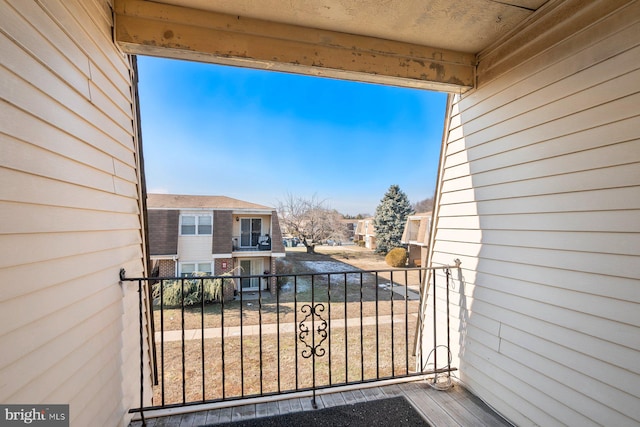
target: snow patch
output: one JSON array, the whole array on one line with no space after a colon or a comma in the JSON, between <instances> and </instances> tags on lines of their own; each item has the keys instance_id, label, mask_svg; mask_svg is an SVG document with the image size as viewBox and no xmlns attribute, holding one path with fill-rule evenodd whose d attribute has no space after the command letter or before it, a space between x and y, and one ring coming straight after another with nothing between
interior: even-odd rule
<instances>
[{"instance_id":1,"label":"snow patch","mask_svg":"<svg viewBox=\"0 0 640 427\"><path fill-rule=\"evenodd\" d=\"M302 263L310 272L323 273L359 271L360 270L356 268L338 261L302 261Z\"/></svg>"}]
</instances>

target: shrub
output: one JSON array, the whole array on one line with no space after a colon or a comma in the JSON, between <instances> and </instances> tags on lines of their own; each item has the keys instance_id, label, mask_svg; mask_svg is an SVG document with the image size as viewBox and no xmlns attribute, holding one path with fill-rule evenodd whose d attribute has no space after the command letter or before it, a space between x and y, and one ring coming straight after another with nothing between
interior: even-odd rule
<instances>
[{"instance_id":1,"label":"shrub","mask_svg":"<svg viewBox=\"0 0 640 427\"><path fill-rule=\"evenodd\" d=\"M398 247L391 250L385 257L385 261L389 266L394 267L402 267L406 266L408 256L407 251L405 248Z\"/></svg>"},{"instance_id":2,"label":"shrub","mask_svg":"<svg viewBox=\"0 0 640 427\"><path fill-rule=\"evenodd\" d=\"M278 275L282 274L291 275L295 274L293 264L289 262L285 259L278 258L276 261L276 271ZM279 290L283 285L288 283L291 278L290 276L279 276L277 279L277 285Z\"/></svg>"},{"instance_id":3,"label":"shrub","mask_svg":"<svg viewBox=\"0 0 640 427\"><path fill-rule=\"evenodd\" d=\"M201 273L194 273L192 277L184 280L184 293L183 295L182 280L175 280L159 282L153 285L153 295L154 301L160 299L160 285L163 284L162 298L162 302L165 307L180 307L184 298L184 306L190 306L202 303L203 289L204 287L204 299L205 303L216 302L221 302L225 295L233 295L233 290L235 286L233 279L225 279L221 278L211 279L203 279L199 277L204 275ZM226 288L227 292L223 292Z\"/></svg>"}]
</instances>

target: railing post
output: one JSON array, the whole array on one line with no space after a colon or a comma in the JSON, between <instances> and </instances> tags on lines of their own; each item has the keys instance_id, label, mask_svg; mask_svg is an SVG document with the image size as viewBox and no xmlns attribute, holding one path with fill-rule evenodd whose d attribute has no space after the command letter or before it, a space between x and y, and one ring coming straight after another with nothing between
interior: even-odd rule
<instances>
[{"instance_id":1,"label":"railing post","mask_svg":"<svg viewBox=\"0 0 640 427\"><path fill-rule=\"evenodd\" d=\"M220 318L221 332L220 336L221 342L221 363L222 367L221 378L221 386L222 398L224 399L226 395L225 356L225 294L225 280L221 278L222 282L221 287ZM203 377L205 373L203 368ZM204 347L204 339L203 341L203 349Z\"/></svg>"},{"instance_id":2,"label":"railing post","mask_svg":"<svg viewBox=\"0 0 640 427\"><path fill-rule=\"evenodd\" d=\"M204 318L205 310L205 286L204 279L201 279L201 357L202 379L202 402L206 401L206 393L205 370L205 334L204 336L205 328ZM224 291L223 293L222 302L224 299ZM224 361L223 363L223 373L224 371ZM224 344L222 347L224 348Z\"/></svg>"},{"instance_id":3,"label":"railing post","mask_svg":"<svg viewBox=\"0 0 640 427\"><path fill-rule=\"evenodd\" d=\"M394 326L394 295L393 286L394 284L393 271L391 271L390 276L391 281L390 286L390 302L391 324L391 367L392 377L396 376L395 375L395 357ZM405 287L405 293L407 293L407 289Z\"/></svg>"},{"instance_id":4,"label":"railing post","mask_svg":"<svg viewBox=\"0 0 640 427\"><path fill-rule=\"evenodd\" d=\"M437 280L436 279L437 275L435 271L433 273L433 343L434 365L434 370L437 370L437 317L436 302L436 298ZM435 384L437 377L437 373L434 377L433 383Z\"/></svg>"},{"instance_id":5,"label":"railing post","mask_svg":"<svg viewBox=\"0 0 640 427\"><path fill-rule=\"evenodd\" d=\"M345 382L348 383L349 381L349 362L348 364L349 359L348 355L349 351L348 342L348 298L347 273L344 273L344 323L345 327L344 331L345 351Z\"/></svg>"},{"instance_id":6,"label":"railing post","mask_svg":"<svg viewBox=\"0 0 640 427\"><path fill-rule=\"evenodd\" d=\"M299 379L298 370L299 366L298 351L298 332L294 331L295 336L294 345L295 351L294 355L295 361L295 390L299 389ZM294 324L298 326L298 302L297 298L298 288L298 276L294 274Z\"/></svg>"},{"instance_id":7,"label":"railing post","mask_svg":"<svg viewBox=\"0 0 640 427\"><path fill-rule=\"evenodd\" d=\"M144 407L144 337L143 314L142 286L142 280L138 280L139 319L140 351L140 409L141 407L140 413L142 424L142 426L146 426L146 422L142 408ZM124 275L124 269L122 269L120 274L122 279Z\"/></svg>"},{"instance_id":8,"label":"railing post","mask_svg":"<svg viewBox=\"0 0 640 427\"><path fill-rule=\"evenodd\" d=\"M360 292L359 294L360 316L360 324L359 322L360 328L360 363L361 381L364 381L364 339L363 306L363 273L360 273L360 284L359 288Z\"/></svg>"},{"instance_id":9,"label":"railing post","mask_svg":"<svg viewBox=\"0 0 640 427\"><path fill-rule=\"evenodd\" d=\"M138 315L139 327L139 375L140 387L139 392L140 406L139 410L141 419L142 426L146 427L146 420L144 414L144 338L144 326L143 317L144 315L142 285L144 279L141 278L137 279L138 285L138 307L139 311ZM119 283L122 287L124 281L132 281L135 279L126 279L126 270L122 267L119 271Z\"/></svg>"},{"instance_id":10,"label":"railing post","mask_svg":"<svg viewBox=\"0 0 640 427\"><path fill-rule=\"evenodd\" d=\"M312 407L317 410L316 395L316 371L315 358L316 354L315 331L315 275L312 275L312 282L311 286L312 290L311 304L312 340L311 357L312 355L312 384L313 390Z\"/></svg>"},{"instance_id":11,"label":"railing post","mask_svg":"<svg viewBox=\"0 0 640 427\"><path fill-rule=\"evenodd\" d=\"M277 376L278 388L277 386L278 393L281 393L280 364L281 357L280 338L280 291L278 288L278 280L276 277L275 280L271 279L269 280L275 281L276 291L276 316L277 338Z\"/></svg>"},{"instance_id":12,"label":"railing post","mask_svg":"<svg viewBox=\"0 0 640 427\"><path fill-rule=\"evenodd\" d=\"M450 271L448 267L445 271L446 277L446 301L447 323L447 352L448 350L447 359L447 374L450 378L451 361L450 338L450 310L449 301L450 279Z\"/></svg>"},{"instance_id":13,"label":"railing post","mask_svg":"<svg viewBox=\"0 0 640 427\"><path fill-rule=\"evenodd\" d=\"M160 279L160 335L161 357L162 382L161 389L161 402L163 407L165 404L165 394L166 390L165 379L165 362L164 358L165 354L164 341L164 281Z\"/></svg>"},{"instance_id":14,"label":"railing post","mask_svg":"<svg viewBox=\"0 0 640 427\"><path fill-rule=\"evenodd\" d=\"M408 271L405 271L405 287L406 285L404 303L405 321L405 374L409 374L409 332L408 328L409 322L408 313L409 309L408 304L408 282L409 284L408 275ZM421 277L421 272L418 272L418 277Z\"/></svg>"},{"instance_id":15,"label":"railing post","mask_svg":"<svg viewBox=\"0 0 640 427\"><path fill-rule=\"evenodd\" d=\"M263 381L264 383L263 374L263 345L262 312L262 291L261 278L258 278L258 306L259 340L259 356L260 386L260 396L264 393Z\"/></svg>"},{"instance_id":16,"label":"railing post","mask_svg":"<svg viewBox=\"0 0 640 427\"><path fill-rule=\"evenodd\" d=\"M377 271L375 274L375 327L376 329L375 334L376 356L376 379L379 379L380 375L380 361L379 354L380 356L379 347L379 275Z\"/></svg>"},{"instance_id":17,"label":"railing post","mask_svg":"<svg viewBox=\"0 0 640 427\"><path fill-rule=\"evenodd\" d=\"M185 332L185 280L183 277L181 280L181 332L182 370L182 398L183 404L186 403L186 371Z\"/></svg>"},{"instance_id":18,"label":"railing post","mask_svg":"<svg viewBox=\"0 0 640 427\"><path fill-rule=\"evenodd\" d=\"M331 366L332 368L331 359L331 275L329 272L327 275L328 284L327 285L327 305L328 335L328 346L327 344L328 352L328 372L329 386L333 385L332 384L332 371Z\"/></svg>"},{"instance_id":19,"label":"railing post","mask_svg":"<svg viewBox=\"0 0 640 427\"><path fill-rule=\"evenodd\" d=\"M244 359L245 361L244 352L244 333L243 326L244 328L243 315L243 304L242 279L239 280L240 286L239 285L240 291L239 290L240 299L239 318L240 326L240 357L241 379L241 397L245 397L244 370Z\"/></svg>"}]
</instances>

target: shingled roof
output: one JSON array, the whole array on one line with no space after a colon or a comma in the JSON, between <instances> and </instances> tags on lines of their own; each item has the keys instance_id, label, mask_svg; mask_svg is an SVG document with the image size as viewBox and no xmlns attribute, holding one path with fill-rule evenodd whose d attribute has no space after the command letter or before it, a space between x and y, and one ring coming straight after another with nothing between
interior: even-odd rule
<instances>
[{"instance_id":1,"label":"shingled roof","mask_svg":"<svg viewBox=\"0 0 640 427\"><path fill-rule=\"evenodd\" d=\"M225 196L211 196L189 195L163 194L147 194L147 207L151 209L192 208L229 209L249 209L272 210L273 208L232 198Z\"/></svg>"}]
</instances>

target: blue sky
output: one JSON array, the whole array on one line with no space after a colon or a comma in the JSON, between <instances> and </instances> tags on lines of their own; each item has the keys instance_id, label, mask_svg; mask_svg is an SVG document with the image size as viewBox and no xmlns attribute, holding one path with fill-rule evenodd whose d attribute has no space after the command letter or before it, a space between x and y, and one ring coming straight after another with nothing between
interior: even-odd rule
<instances>
[{"instance_id":1,"label":"blue sky","mask_svg":"<svg viewBox=\"0 0 640 427\"><path fill-rule=\"evenodd\" d=\"M222 195L274 207L289 194L307 198L315 196L343 214L373 213L387 189L394 184L399 185L413 203L433 196L443 127L446 94L369 84L191 62L138 56L140 101L147 187L149 192L213 195Z\"/></svg>"}]
</instances>

